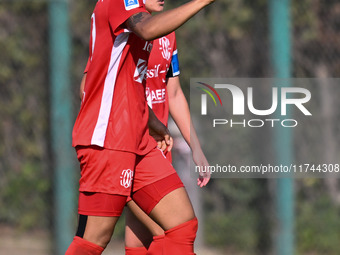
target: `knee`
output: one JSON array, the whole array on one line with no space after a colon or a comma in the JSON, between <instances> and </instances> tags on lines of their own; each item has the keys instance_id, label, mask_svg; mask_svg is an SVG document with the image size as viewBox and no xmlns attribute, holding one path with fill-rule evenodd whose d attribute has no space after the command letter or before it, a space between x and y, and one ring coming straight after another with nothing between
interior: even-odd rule
<instances>
[{"instance_id":1,"label":"knee","mask_svg":"<svg viewBox=\"0 0 340 255\"><path fill-rule=\"evenodd\" d=\"M191 220L177 226L166 231L165 232L164 243L165 251L164 255L170 255L174 254L181 255L194 255L194 243L198 226L197 217Z\"/></svg>"},{"instance_id":2,"label":"knee","mask_svg":"<svg viewBox=\"0 0 340 255\"><path fill-rule=\"evenodd\" d=\"M83 236L81 236L82 232L83 231L79 231L80 235L79 236L88 241L100 246L104 248L107 246L111 239L114 229L116 223L118 219L118 217L114 217L92 216L87 216L87 219L85 223L84 222L85 226L81 227L84 229Z\"/></svg>"},{"instance_id":3,"label":"knee","mask_svg":"<svg viewBox=\"0 0 340 255\"><path fill-rule=\"evenodd\" d=\"M113 233L113 229L112 229L109 227L105 228L101 228L103 229L99 232L97 232L96 236L92 237L96 239L95 243L104 248L108 245L111 240Z\"/></svg>"},{"instance_id":4,"label":"knee","mask_svg":"<svg viewBox=\"0 0 340 255\"><path fill-rule=\"evenodd\" d=\"M101 247L106 248L106 247L109 243L111 239L112 234L108 232L102 232L99 234L97 233L96 235L92 234L84 235L84 239L85 239Z\"/></svg>"},{"instance_id":5,"label":"knee","mask_svg":"<svg viewBox=\"0 0 340 255\"><path fill-rule=\"evenodd\" d=\"M165 230L165 234L167 237L171 237L172 239L176 239L181 240L185 242L190 242L195 240L197 231L198 229L198 221L196 217L192 219L166 231Z\"/></svg>"},{"instance_id":6,"label":"knee","mask_svg":"<svg viewBox=\"0 0 340 255\"><path fill-rule=\"evenodd\" d=\"M111 239L113 233L113 229L108 226L109 227L102 227L98 229L95 231L85 231L84 237L83 238L95 244L104 248L108 245Z\"/></svg>"},{"instance_id":7,"label":"knee","mask_svg":"<svg viewBox=\"0 0 340 255\"><path fill-rule=\"evenodd\" d=\"M111 241L112 235L113 233L108 231L106 232L105 232L99 237L98 241L98 245L104 248L106 248L110 241Z\"/></svg>"}]
</instances>

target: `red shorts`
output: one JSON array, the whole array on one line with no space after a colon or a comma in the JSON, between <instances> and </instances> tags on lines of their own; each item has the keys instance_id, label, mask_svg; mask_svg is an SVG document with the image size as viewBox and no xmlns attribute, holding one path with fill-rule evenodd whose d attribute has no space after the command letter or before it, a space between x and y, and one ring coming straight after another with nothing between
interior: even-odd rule
<instances>
[{"instance_id":1,"label":"red shorts","mask_svg":"<svg viewBox=\"0 0 340 255\"><path fill-rule=\"evenodd\" d=\"M171 151L164 151L166 152L161 152L168 160L171 164L172 162L172 156ZM128 202L132 200L131 196L128 196L127 201ZM137 189L134 190L134 191L135 192Z\"/></svg>"},{"instance_id":2,"label":"red shorts","mask_svg":"<svg viewBox=\"0 0 340 255\"><path fill-rule=\"evenodd\" d=\"M82 215L103 216L119 217L120 216L125 205L127 197L119 195L102 193L88 192L79 192L79 196L78 213Z\"/></svg>"},{"instance_id":3,"label":"red shorts","mask_svg":"<svg viewBox=\"0 0 340 255\"><path fill-rule=\"evenodd\" d=\"M184 186L177 173L174 173L162 179L148 185L133 193L132 198L136 203L146 214L150 214L152 210L164 196L168 194L172 191L179 188Z\"/></svg>"},{"instance_id":4,"label":"red shorts","mask_svg":"<svg viewBox=\"0 0 340 255\"><path fill-rule=\"evenodd\" d=\"M96 146L77 146L76 148L78 159L80 163L81 173L81 177L79 183L79 190L82 194L79 197L79 205L78 210L80 214L88 215L107 216L119 216L122 210L121 205L123 200L132 193L150 184L158 181L176 172L169 161L160 150L156 148L152 150L147 154L142 156L133 153L106 149ZM112 196L106 196L104 200L102 195L97 195L93 193L109 194ZM106 203L98 203L99 200ZM111 202L116 199L118 202ZM99 204L103 204L101 209ZM111 205L117 205L115 208ZM108 213L111 209L112 213Z\"/></svg>"},{"instance_id":5,"label":"red shorts","mask_svg":"<svg viewBox=\"0 0 340 255\"><path fill-rule=\"evenodd\" d=\"M79 192L95 192L127 196L130 194L135 165L136 157L134 153L111 150L109 150L96 146L83 147L77 146L76 149L81 171L81 177L79 181Z\"/></svg>"},{"instance_id":6,"label":"red shorts","mask_svg":"<svg viewBox=\"0 0 340 255\"><path fill-rule=\"evenodd\" d=\"M171 151L165 151L164 154L169 161L171 164L172 162L172 155Z\"/></svg>"}]
</instances>

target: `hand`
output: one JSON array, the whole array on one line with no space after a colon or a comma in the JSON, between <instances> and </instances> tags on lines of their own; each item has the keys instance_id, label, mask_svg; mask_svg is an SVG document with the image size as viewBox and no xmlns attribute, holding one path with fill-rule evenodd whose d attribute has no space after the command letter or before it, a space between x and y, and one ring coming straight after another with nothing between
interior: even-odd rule
<instances>
[{"instance_id":1,"label":"hand","mask_svg":"<svg viewBox=\"0 0 340 255\"><path fill-rule=\"evenodd\" d=\"M209 169L209 164L202 150L200 149L195 149L197 150L193 151L193 159L197 167L198 165L200 170L199 174L199 178L197 180L197 185L201 187L206 186L209 181L211 177L211 173Z\"/></svg>"},{"instance_id":2,"label":"hand","mask_svg":"<svg viewBox=\"0 0 340 255\"><path fill-rule=\"evenodd\" d=\"M157 143L157 147L163 151L168 150L170 152L173 146L173 140L167 127L156 117L151 108L149 108L149 118L148 122L149 130L149 134L155 139Z\"/></svg>"},{"instance_id":3,"label":"hand","mask_svg":"<svg viewBox=\"0 0 340 255\"><path fill-rule=\"evenodd\" d=\"M170 135L168 129L163 125L165 129L166 130L160 130L156 131L153 129L149 128L149 134L155 139L157 143L157 147L163 151L167 150L166 149L170 152L173 146L173 139Z\"/></svg>"}]
</instances>

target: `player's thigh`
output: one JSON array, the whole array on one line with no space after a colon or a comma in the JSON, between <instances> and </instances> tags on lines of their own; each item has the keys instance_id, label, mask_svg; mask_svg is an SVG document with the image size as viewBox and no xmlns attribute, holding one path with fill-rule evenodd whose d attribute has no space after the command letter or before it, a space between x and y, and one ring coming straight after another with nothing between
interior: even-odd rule
<instances>
[{"instance_id":1,"label":"player's thigh","mask_svg":"<svg viewBox=\"0 0 340 255\"><path fill-rule=\"evenodd\" d=\"M127 204L128 206L128 215L130 216L127 220L131 220L132 224L138 222L152 234L152 236L156 236L164 234L164 230L154 221L133 201L131 201Z\"/></svg>"},{"instance_id":2,"label":"player's thigh","mask_svg":"<svg viewBox=\"0 0 340 255\"><path fill-rule=\"evenodd\" d=\"M175 170L169 161L164 155L162 151L156 148L147 154L143 156L138 156L135 170L134 183L133 187L132 198L136 203L145 213L149 215L152 210L164 196L176 189L184 186L182 182L178 176Z\"/></svg>"},{"instance_id":3,"label":"player's thigh","mask_svg":"<svg viewBox=\"0 0 340 255\"><path fill-rule=\"evenodd\" d=\"M121 214L126 203L126 197L119 195L102 193L80 192L79 195L79 212L82 212L79 217L79 221L77 235L78 236L83 238L104 248L105 248L111 239L116 223Z\"/></svg>"},{"instance_id":4,"label":"player's thigh","mask_svg":"<svg viewBox=\"0 0 340 255\"><path fill-rule=\"evenodd\" d=\"M152 210L149 215L153 219L165 230L168 230L190 220L194 218L195 214L191 203L187 193L184 187L182 187L172 191L163 197Z\"/></svg>"},{"instance_id":5,"label":"player's thigh","mask_svg":"<svg viewBox=\"0 0 340 255\"><path fill-rule=\"evenodd\" d=\"M114 231L115 226L119 218L120 217L115 217L93 216L88 216L85 230L83 238L104 248L106 247L109 242Z\"/></svg>"},{"instance_id":6,"label":"player's thigh","mask_svg":"<svg viewBox=\"0 0 340 255\"><path fill-rule=\"evenodd\" d=\"M183 184L177 174L175 170L169 161L160 150L155 149L143 157L137 159L134 181L133 193L132 198L142 210L152 217L164 230L171 228L194 218L195 216L191 203Z\"/></svg>"},{"instance_id":7,"label":"player's thigh","mask_svg":"<svg viewBox=\"0 0 340 255\"><path fill-rule=\"evenodd\" d=\"M142 211L134 201L127 202L127 207L125 211L126 226L125 237L125 242L127 247L141 247L143 246L147 248L153 240L153 236L156 236L164 234L164 232L162 228L149 217L146 213Z\"/></svg>"},{"instance_id":8,"label":"player's thigh","mask_svg":"<svg viewBox=\"0 0 340 255\"><path fill-rule=\"evenodd\" d=\"M101 246L105 247L110 240L117 220L121 214L126 203L127 196L130 194L134 167L135 165L136 155L131 153L104 149L96 146L87 146L85 147L77 147L77 153L81 168L81 177L79 183L78 214L85 216L86 220L81 221L78 227L78 232L82 238Z\"/></svg>"}]
</instances>

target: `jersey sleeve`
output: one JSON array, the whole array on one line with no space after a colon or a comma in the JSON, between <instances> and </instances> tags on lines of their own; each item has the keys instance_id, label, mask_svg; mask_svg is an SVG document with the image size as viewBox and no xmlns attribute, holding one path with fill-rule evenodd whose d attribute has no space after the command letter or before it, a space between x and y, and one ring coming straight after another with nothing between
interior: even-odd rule
<instances>
[{"instance_id":1,"label":"jersey sleeve","mask_svg":"<svg viewBox=\"0 0 340 255\"><path fill-rule=\"evenodd\" d=\"M142 12L147 12L144 5L143 0L111 0L110 3L108 12L109 18L109 22L112 30L115 35L118 35L125 27L124 28L124 23L128 18L137 13Z\"/></svg>"},{"instance_id":2,"label":"jersey sleeve","mask_svg":"<svg viewBox=\"0 0 340 255\"><path fill-rule=\"evenodd\" d=\"M172 55L170 66L166 77L169 78L178 76L180 73L179 65L178 56L177 46L176 39L175 40Z\"/></svg>"}]
</instances>

